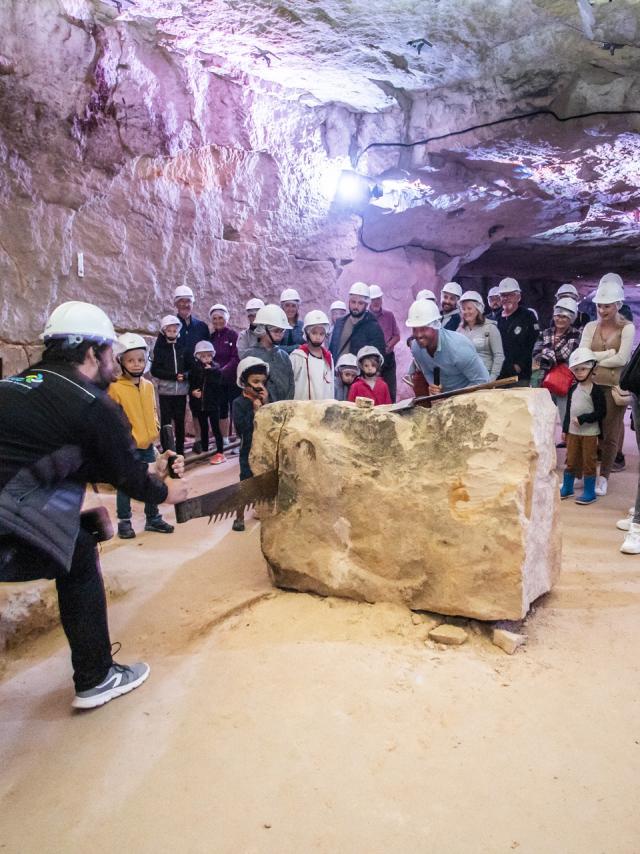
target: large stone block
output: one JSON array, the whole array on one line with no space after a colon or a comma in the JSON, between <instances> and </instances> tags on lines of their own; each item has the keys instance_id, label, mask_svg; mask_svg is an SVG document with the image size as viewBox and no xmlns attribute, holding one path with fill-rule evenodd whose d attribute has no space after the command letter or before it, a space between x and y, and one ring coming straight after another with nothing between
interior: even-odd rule
<instances>
[{"instance_id":1,"label":"large stone block","mask_svg":"<svg viewBox=\"0 0 640 854\"><path fill-rule=\"evenodd\" d=\"M277 586L374 602L397 602L412 608L489 620L522 618L533 600L551 588L561 567L554 427L556 411L546 390L484 391L444 402L429 410L417 408L402 416L383 407L365 411L346 403L286 402L267 406L257 414L251 463L256 475L277 465L280 476L277 509L262 520L262 548Z\"/></svg>"}]
</instances>

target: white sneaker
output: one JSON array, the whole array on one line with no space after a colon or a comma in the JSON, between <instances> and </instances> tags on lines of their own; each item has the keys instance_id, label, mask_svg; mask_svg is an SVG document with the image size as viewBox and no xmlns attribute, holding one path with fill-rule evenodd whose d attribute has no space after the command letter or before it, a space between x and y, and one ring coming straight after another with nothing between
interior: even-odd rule
<instances>
[{"instance_id":1,"label":"white sneaker","mask_svg":"<svg viewBox=\"0 0 640 854\"><path fill-rule=\"evenodd\" d=\"M633 518L635 514L635 507L631 507L628 511L628 515L626 518L618 520L616 524L616 528L623 531L629 531Z\"/></svg>"},{"instance_id":2,"label":"white sneaker","mask_svg":"<svg viewBox=\"0 0 640 854\"><path fill-rule=\"evenodd\" d=\"M619 551L626 554L640 554L640 524L631 522L629 530Z\"/></svg>"},{"instance_id":3,"label":"white sneaker","mask_svg":"<svg viewBox=\"0 0 640 854\"><path fill-rule=\"evenodd\" d=\"M595 493L599 496L604 496L607 494L608 482L607 478L603 476L598 476L596 479Z\"/></svg>"}]
</instances>

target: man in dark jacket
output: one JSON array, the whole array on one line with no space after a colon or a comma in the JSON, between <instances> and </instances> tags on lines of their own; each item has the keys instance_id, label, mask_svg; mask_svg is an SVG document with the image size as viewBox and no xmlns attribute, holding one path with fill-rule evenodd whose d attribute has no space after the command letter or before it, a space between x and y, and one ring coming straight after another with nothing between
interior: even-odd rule
<instances>
[{"instance_id":1,"label":"man in dark jacket","mask_svg":"<svg viewBox=\"0 0 640 854\"><path fill-rule=\"evenodd\" d=\"M179 341L184 351L185 359L185 366L188 373L194 362L194 352L196 344L200 341L209 341L209 329L207 323L193 316L192 311L194 300L193 290L187 285L181 285L174 290L174 303L177 315L182 324L179 334ZM198 419L191 404L193 398L189 397L190 408L193 418L193 430L195 439L193 449L194 453L199 453L201 449L200 427ZM186 431L183 423L182 434Z\"/></svg>"},{"instance_id":2,"label":"man in dark jacket","mask_svg":"<svg viewBox=\"0 0 640 854\"><path fill-rule=\"evenodd\" d=\"M386 348L383 330L376 319L368 309L370 302L370 287L362 282L356 282L350 287L348 305L349 313L336 321L329 346L335 365L342 354L349 353L356 355L363 346L374 346L383 354Z\"/></svg>"},{"instance_id":3,"label":"man in dark jacket","mask_svg":"<svg viewBox=\"0 0 640 854\"><path fill-rule=\"evenodd\" d=\"M194 294L190 287L183 285L177 287L174 292L174 303L177 315L182 325L179 332L179 339L184 349L187 371L193 365L195 345L200 341L209 340L209 329L207 323L193 316L192 311L194 300Z\"/></svg>"},{"instance_id":4,"label":"man in dark jacket","mask_svg":"<svg viewBox=\"0 0 640 854\"><path fill-rule=\"evenodd\" d=\"M150 466L137 458L129 425L116 403L104 392L116 376L112 345L116 338L110 319L97 307L81 302L69 302L54 309L44 332L45 350L41 362L16 376L0 381L0 580L16 582L44 578L56 579L61 621L71 648L76 694L72 704L76 708L94 708L141 685L149 674L149 666L141 662L127 666L113 663L107 620L106 600L97 554L97 541L102 538L94 514L80 514L86 482L107 482L139 501L176 503L186 498L186 488L178 481L167 481L167 453ZM183 459L178 457L174 467L179 474L183 471Z\"/></svg>"},{"instance_id":5,"label":"man in dark jacket","mask_svg":"<svg viewBox=\"0 0 640 854\"><path fill-rule=\"evenodd\" d=\"M502 307L502 311L497 322L502 339L505 357L499 378L505 378L518 375L518 386L528 386L531 380L533 348L538 337L539 331L538 323L532 311L520 305L521 295L520 286L515 279L509 277L502 280L499 285Z\"/></svg>"}]
</instances>

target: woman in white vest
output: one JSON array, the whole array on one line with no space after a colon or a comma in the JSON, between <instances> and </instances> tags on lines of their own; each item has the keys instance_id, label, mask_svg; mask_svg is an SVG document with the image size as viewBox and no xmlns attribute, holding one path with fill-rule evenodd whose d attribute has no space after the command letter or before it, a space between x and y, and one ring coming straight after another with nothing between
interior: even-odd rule
<instances>
[{"instance_id":1,"label":"woman in white vest","mask_svg":"<svg viewBox=\"0 0 640 854\"><path fill-rule=\"evenodd\" d=\"M586 323L579 346L591 349L598 361L592 380L604 389L606 401L606 414L602 427L602 448L600 472L596 482L596 494L602 496L607 494L608 482L624 428L624 415L627 405L618 405L613 389L618 386L622 369L627 363L631 355L634 338L634 325L623 317L619 312L624 300L624 289L621 277L614 273L607 273L601 278L593 300L597 307L598 320Z\"/></svg>"}]
</instances>

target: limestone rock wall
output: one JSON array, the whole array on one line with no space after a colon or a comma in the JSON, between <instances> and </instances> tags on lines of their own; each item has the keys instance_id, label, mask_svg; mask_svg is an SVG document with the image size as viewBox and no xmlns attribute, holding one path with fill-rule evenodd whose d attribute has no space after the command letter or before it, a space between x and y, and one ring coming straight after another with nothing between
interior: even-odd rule
<instances>
[{"instance_id":1,"label":"limestone rock wall","mask_svg":"<svg viewBox=\"0 0 640 854\"><path fill-rule=\"evenodd\" d=\"M599 118L560 125L547 117L481 129L426 146L376 148L358 158L368 144L409 142L549 106L562 114L637 107L639 15L634 0L595 5L585 25L573 0L523 0L514 16L510 0L425 1L417 18L396 4L372 4L364 0L272 3L255 0L213 3L202 0L5 0L0 7L0 355L11 371L31 358L47 312L62 299L89 298L111 312L118 328L154 333L176 283L194 287L201 316L213 301L225 300L238 326L243 302L252 294L274 300L285 286L296 286L307 308L328 305L354 279L380 280L400 321L417 287L438 286L457 274L547 278L549 290L576 271L593 278L610 266L630 273L637 268L638 151L637 116ZM339 170L355 164L384 190L360 217L333 202ZM84 256L85 277L78 275L78 252Z\"/></svg>"},{"instance_id":2,"label":"limestone rock wall","mask_svg":"<svg viewBox=\"0 0 640 854\"><path fill-rule=\"evenodd\" d=\"M560 541L554 437L555 409L546 390L486 391L448 401L428 410L418 408L405 415L390 413L384 407L363 411L348 403L284 403L269 405L257 414L251 462L255 474L277 466L280 480L276 513L262 516L262 547L277 586L374 602L396 602L412 608L490 620L523 618L532 601L552 587L560 568Z\"/></svg>"}]
</instances>

